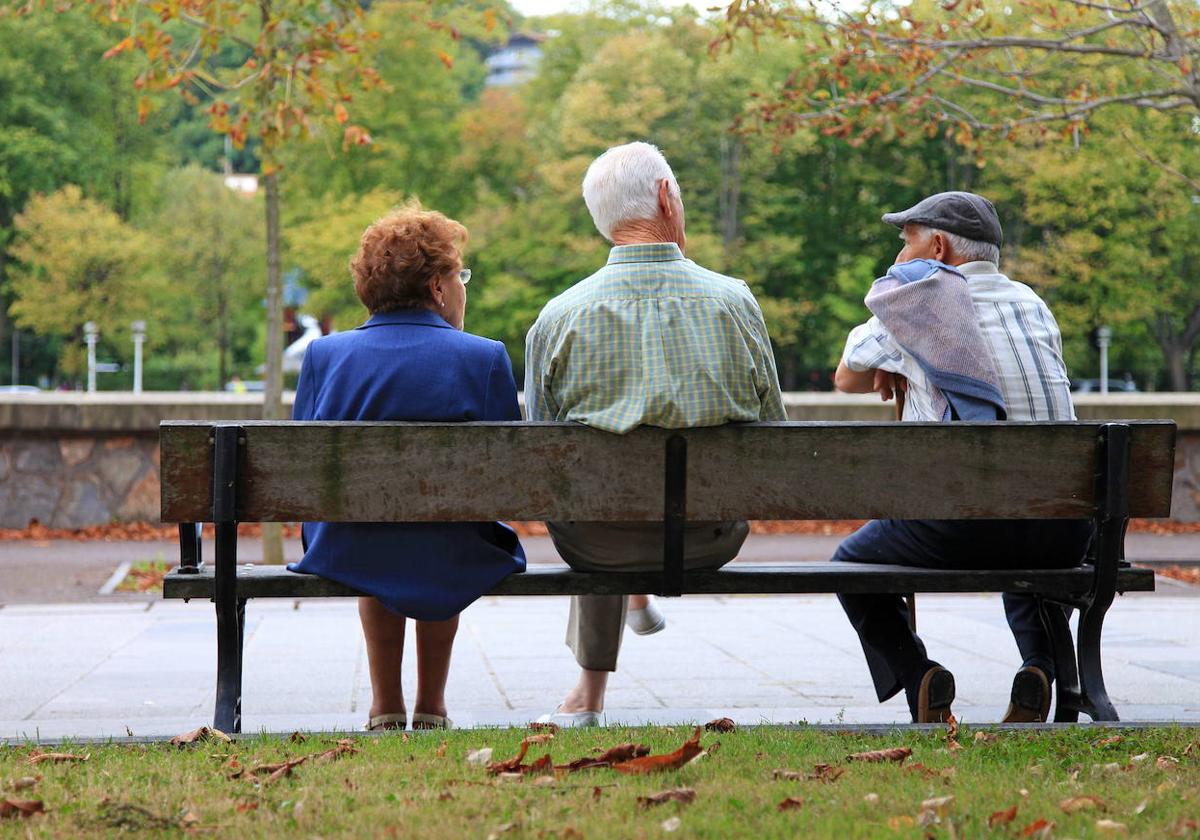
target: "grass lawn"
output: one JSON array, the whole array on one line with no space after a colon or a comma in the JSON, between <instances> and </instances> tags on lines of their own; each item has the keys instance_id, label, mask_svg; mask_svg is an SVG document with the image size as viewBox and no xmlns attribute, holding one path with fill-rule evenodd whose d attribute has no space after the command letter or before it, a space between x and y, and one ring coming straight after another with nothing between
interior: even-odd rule
<instances>
[{"instance_id":1,"label":"grass lawn","mask_svg":"<svg viewBox=\"0 0 1200 840\"><path fill-rule=\"evenodd\" d=\"M339 747L337 736L243 737L232 743L209 740L182 747L168 745L0 746L0 837L42 837L141 832L239 837L342 836L417 838L508 838L861 837L1200 837L1200 746L1195 729L978 733L964 729L951 741L946 730L875 736L760 727L722 733L702 732L700 744L710 752L679 768L632 776L607 767L569 771L543 767L542 772L493 774L469 752L490 747L495 763L515 757L527 730L478 730L353 738ZM522 763L534 766L547 752L559 766L624 743L645 744L655 756L677 750L693 734L688 727L615 728L564 732L530 747ZM890 748L912 749L907 761L848 762L848 754ZM638 801L680 787L692 792L659 804ZM89 756L86 760L36 758L43 751ZM36 806L41 801L45 814L21 815ZM307 756L301 765L271 767Z\"/></svg>"}]
</instances>

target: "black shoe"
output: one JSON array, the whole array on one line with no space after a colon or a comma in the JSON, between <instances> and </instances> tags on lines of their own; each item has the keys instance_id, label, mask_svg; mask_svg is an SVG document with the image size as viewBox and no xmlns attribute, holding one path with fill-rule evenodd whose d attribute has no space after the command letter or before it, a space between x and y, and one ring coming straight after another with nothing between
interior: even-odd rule
<instances>
[{"instance_id":1,"label":"black shoe","mask_svg":"<svg viewBox=\"0 0 1200 840\"><path fill-rule=\"evenodd\" d=\"M1015 676L1012 685L1010 703L1002 722L1006 723L1027 722L1045 722L1049 714L1051 695L1050 682L1045 672L1036 666L1027 666L1019 670Z\"/></svg>"},{"instance_id":2,"label":"black shoe","mask_svg":"<svg viewBox=\"0 0 1200 840\"><path fill-rule=\"evenodd\" d=\"M952 673L940 666L935 665L924 673L918 686L914 718L916 723L942 723L947 721L951 714L951 705L955 697L955 683Z\"/></svg>"}]
</instances>

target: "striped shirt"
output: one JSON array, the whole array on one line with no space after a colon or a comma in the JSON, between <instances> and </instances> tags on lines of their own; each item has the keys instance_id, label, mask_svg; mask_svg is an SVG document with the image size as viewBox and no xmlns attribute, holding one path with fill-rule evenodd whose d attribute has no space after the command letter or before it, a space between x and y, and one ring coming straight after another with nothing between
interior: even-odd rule
<instances>
[{"instance_id":1,"label":"striped shirt","mask_svg":"<svg viewBox=\"0 0 1200 840\"><path fill-rule=\"evenodd\" d=\"M1038 420L1063 421L1076 419L1062 353L1060 329L1047 306L1029 286L1011 280L999 272L994 262L974 261L956 267L965 275L979 325L996 364L1009 420ZM921 366L899 346L878 320L874 317L850 332L842 359L847 368L859 372L877 368L903 375L909 382L903 417L907 421L940 421L934 408L933 393Z\"/></svg>"},{"instance_id":2,"label":"striped shirt","mask_svg":"<svg viewBox=\"0 0 1200 840\"><path fill-rule=\"evenodd\" d=\"M676 428L718 425L729 422L786 419L770 342L760 308L745 282L711 272L686 259L675 243L653 243L613 247L606 265L549 302L527 335L525 363L526 416L530 420L574 421L611 432L625 433L640 425Z\"/></svg>"}]
</instances>

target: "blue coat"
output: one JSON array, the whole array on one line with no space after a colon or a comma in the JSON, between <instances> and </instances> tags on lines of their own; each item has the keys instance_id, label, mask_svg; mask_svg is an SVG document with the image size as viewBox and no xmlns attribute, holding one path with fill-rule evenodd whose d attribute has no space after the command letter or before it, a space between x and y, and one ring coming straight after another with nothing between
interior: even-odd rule
<instances>
[{"instance_id":1,"label":"blue coat","mask_svg":"<svg viewBox=\"0 0 1200 840\"><path fill-rule=\"evenodd\" d=\"M293 410L293 420L344 421L376 421L395 420L445 422L521 420L510 361L502 343L458 331L429 309L376 314L357 329L317 339L306 349ZM420 620L444 620L455 615L511 573L525 571L525 555L514 531L501 523L489 522L453 524L380 524L304 523L303 530L306 552L301 562L288 565L292 571L320 575L374 596L392 611Z\"/></svg>"}]
</instances>

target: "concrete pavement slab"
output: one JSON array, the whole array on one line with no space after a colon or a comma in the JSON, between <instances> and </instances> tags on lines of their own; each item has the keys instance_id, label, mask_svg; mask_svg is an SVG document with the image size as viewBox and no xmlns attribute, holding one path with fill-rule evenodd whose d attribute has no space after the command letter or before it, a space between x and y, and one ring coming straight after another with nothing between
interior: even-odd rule
<instances>
[{"instance_id":1,"label":"concrete pavement slab","mask_svg":"<svg viewBox=\"0 0 1200 840\"><path fill-rule=\"evenodd\" d=\"M906 720L902 699L876 704L857 640L832 596L740 596L673 599L661 602L670 622L665 632L645 638L627 634L619 671L611 679L607 719L612 722L681 723L729 716L740 722L883 723ZM0 614L0 738L81 736L170 735L211 721L215 673L215 619L207 603L150 602L6 607ZM253 600L248 607L244 701L244 730L353 729L361 726L370 702L370 689L355 602ZM522 724L548 711L572 684L578 672L563 642L567 606L565 598L486 598L464 613L448 689L451 716L462 726ZM1109 690L1124 719L1200 721L1200 617L1194 597L1160 594L1122 598L1111 611L1106 629L1105 662ZM1017 654L996 596L920 596L918 614L922 635L934 655L955 673L959 689L956 713L965 722L991 723L1002 715ZM415 678L411 632L403 675L410 698Z\"/></svg>"}]
</instances>

